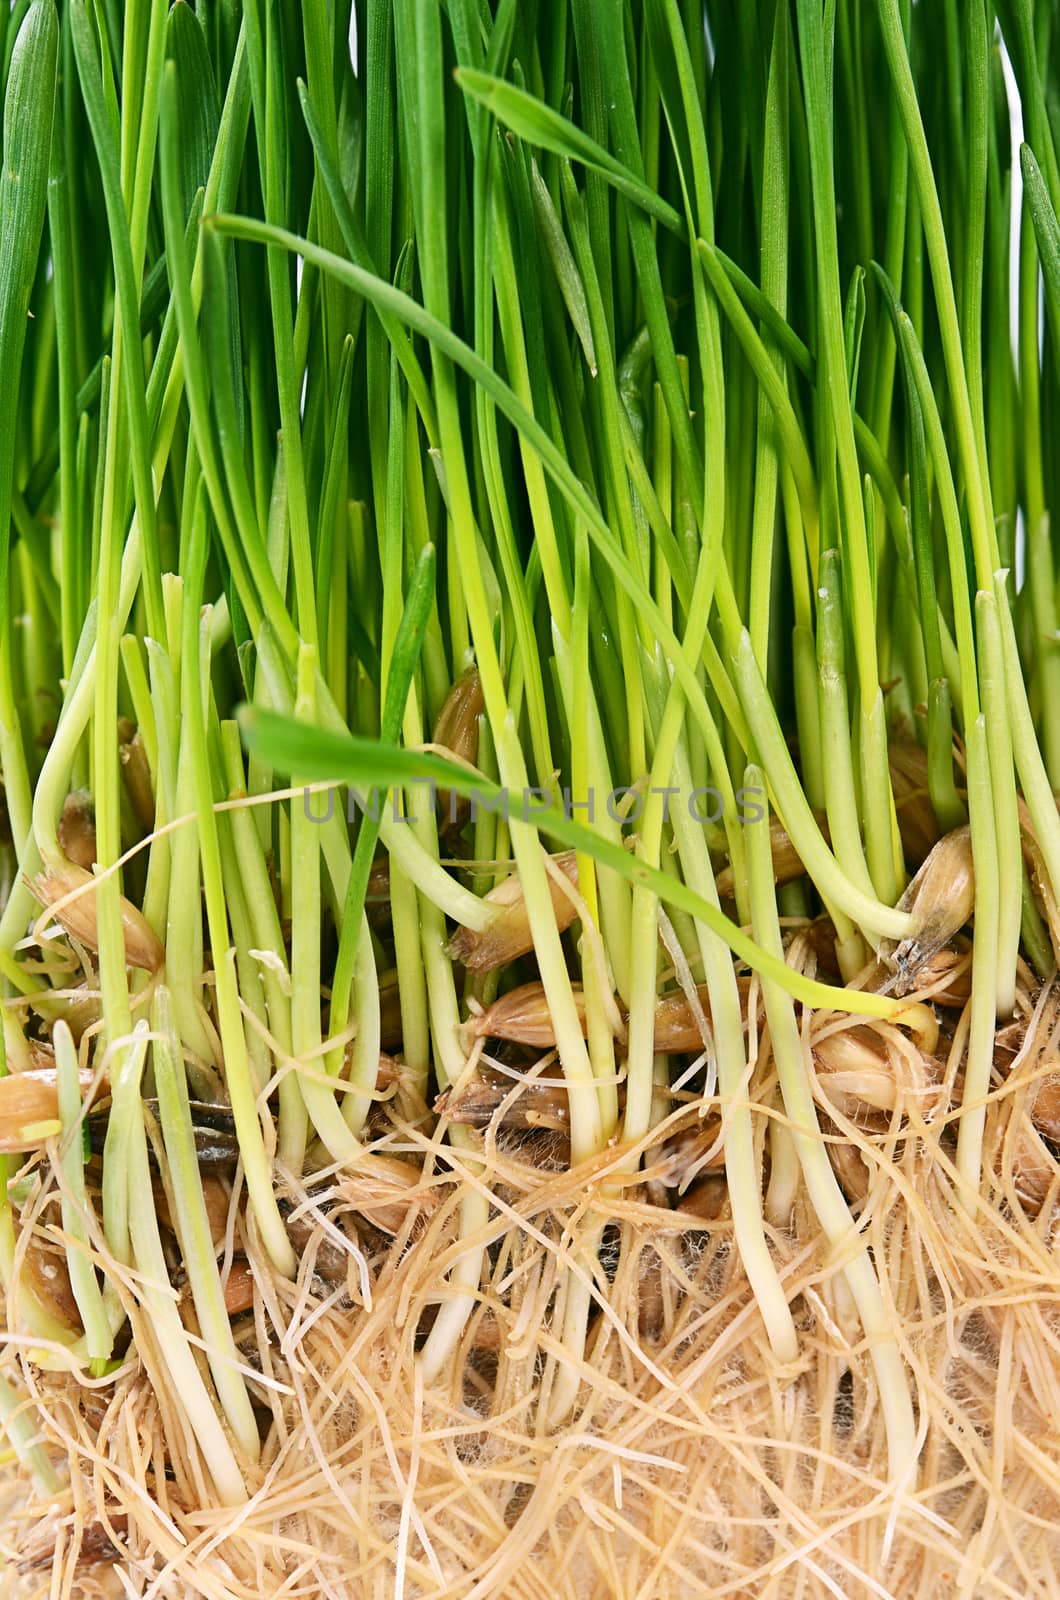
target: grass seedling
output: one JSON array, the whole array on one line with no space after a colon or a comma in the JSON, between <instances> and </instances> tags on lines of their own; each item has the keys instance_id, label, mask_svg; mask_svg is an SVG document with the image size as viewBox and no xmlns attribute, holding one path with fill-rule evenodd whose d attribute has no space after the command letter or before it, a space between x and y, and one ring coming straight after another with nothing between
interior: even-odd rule
<instances>
[{"instance_id":1,"label":"grass seedling","mask_svg":"<svg viewBox=\"0 0 1060 1600\"><path fill-rule=\"evenodd\" d=\"M1056 26L1048 6L849 1L561 0L194 5L24 0L0 24L4 116L0 228L0 1011L1 1432L12 1581L94 1593L109 1563L128 1592L555 1595L1046 1596L1054 1579L1059 1417L1054 1352L1060 840L1053 433L1060 410L1060 183L1055 152ZM1008 95L1018 96L1027 145L1010 149Z\"/></svg>"}]
</instances>

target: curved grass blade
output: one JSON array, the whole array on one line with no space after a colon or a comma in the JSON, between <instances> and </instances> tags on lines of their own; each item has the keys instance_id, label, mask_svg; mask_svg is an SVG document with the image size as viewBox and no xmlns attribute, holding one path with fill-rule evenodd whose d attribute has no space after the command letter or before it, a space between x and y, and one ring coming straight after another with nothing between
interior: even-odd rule
<instances>
[{"instance_id":1,"label":"curved grass blade","mask_svg":"<svg viewBox=\"0 0 1060 1600\"><path fill-rule=\"evenodd\" d=\"M248 749L279 771L296 771L306 780L351 784L359 788L394 787L426 780L493 807L505 803L504 788L432 754L401 749L380 741L322 730L265 710L251 708L242 711L239 721ZM631 884L647 887L663 901L696 918L724 940L737 957L808 1005L860 1015L884 1017L917 1027L928 1024L920 1009L875 993L834 987L804 977L762 949L706 898L670 874L654 868L570 818L559 805L539 806L536 797L527 814L541 831L613 870Z\"/></svg>"},{"instance_id":2,"label":"curved grass blade","mask_svg":"<svg viewBox=\"0 0 1060 1600\"><path fill-rule=\"evenodd\" d=\"M680 214L596 142L563 116L526 91L488 73L469 68L458 68L454 75L457 83L470 97L480 102L508 128L530 144L577 162L605 176L617 190L679 237L686 237L685 223Z\"/></svg>"}]
</instances>

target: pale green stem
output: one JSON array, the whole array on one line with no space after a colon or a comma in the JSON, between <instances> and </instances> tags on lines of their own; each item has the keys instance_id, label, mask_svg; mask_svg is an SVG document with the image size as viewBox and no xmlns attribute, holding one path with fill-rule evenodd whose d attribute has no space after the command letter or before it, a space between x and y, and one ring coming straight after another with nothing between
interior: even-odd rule
<instances>
[{"instance_id":1,"label":"pale green stem","mask_svg":"<svg viewBox=\"0 0 1060 1600\"><path fill-rule=\"evenodd\" d=\"M807 1057L791 998L776 982L761 979L772 1048L792 1136L814 1212L843 1271L861 1319L876 1375L887 1434L890 1480L908 1490L914 1486L916 1467L916 1429L906 1372L894 1333L892 1315L887 1309L868 1249L858 1244L856 1228L833 1171L819 1127ZM753 926L757 942L783 960L783 946L777 914L767 827L753 827L748 849L753 907ZM749 767L746 783L761 782L760 772Z\"/></svg>"},{"instance_id":2,"label":"pale green stem","mask_svg":"<svg viewBox=\"0 0 1060 1600\"><path fill-rule=\"evenodd\" d=\"M956 1154L957 1172L963 1181L962 1202L972 1211L978 1199L982 1173L982 1146L994 1053L997 988L997 959L1000 913L1000 891L996 832L991 784L990 759L985 715L981 714L966 730L968 799L975 878L975 938L973 942L970 1022Z\"/></svg>"}]
</instances>

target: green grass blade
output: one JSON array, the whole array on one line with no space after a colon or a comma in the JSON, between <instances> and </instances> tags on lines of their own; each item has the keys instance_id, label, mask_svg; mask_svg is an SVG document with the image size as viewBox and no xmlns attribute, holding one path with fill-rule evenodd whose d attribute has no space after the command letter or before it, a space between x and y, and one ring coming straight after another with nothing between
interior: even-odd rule
<instances>
[{"instance_id":1,"label":"green grass blade","mask_svg":"<svg viewBox=\"0 0 1060 1600\"><path fill-rule=\"evenodd\" d=\"M499 785L431 754L403 750L372 740L320 730L254 707L241 713L240 723L248 749L267 758L277 770L297 771L308 781L347 783L366 791L375 786L393 787L429 780L468 797L495 804L503 801L504 791ZM582 851L632 884L648 887L661 899L703 922L712 933L717 934L742 961L768 976L805 1004L862 1015L892 1018L913 1017L916 1008L877 994L833 987L807 978L770 956L698 892L663 871L652 868L583 825L570 819L559 805L539 806L535 800L531 813L536 825L567 847Z\"/></svg>"}]
</instances>

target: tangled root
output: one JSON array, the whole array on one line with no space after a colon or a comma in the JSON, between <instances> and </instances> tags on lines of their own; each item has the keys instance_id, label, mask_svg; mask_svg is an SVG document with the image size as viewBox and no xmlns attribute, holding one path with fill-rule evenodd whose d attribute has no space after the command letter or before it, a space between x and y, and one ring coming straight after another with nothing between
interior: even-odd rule
<instances>
[{"instance_id":1,"label":"tangled root","mask_svg":"<svg viewBox=\"0 0 1060 1600\"><path fill-rule=\"evenodd\" d=\"M136 1358L109 1384L39 1368L24 1345L10 1351L38 1408L50 1457L70 1475L60 1504L46 1509L15 1484L7 1516L8 1595L307 1596L641 1600L688 1596L1019 1597L1055 1594L1060 1518L1060 1309L1052 1221L1024 1209L1001 1164L993 1197L972 1217L958 1202L943 1144L865 1135L860 1152L870 1177L860 1215L909 1372L921 1443L917 1479L898 1491L886 1484L886 1444L871 1365L840 1274L803 1204L771 1242L799 1327L802 1362L797 1372L777 1368L734 1248L726 1203L708 1219L650 1204L644 1186L619 1188L598 1160L592 1172L551 1170L534 1140L485 1142L481 1166L426 1168L414 1221L391 1237L365 1224L351 1237L348 1273L314 1271L337 1229L303 1202L303 1272L295 1283L272 1277L253 1236L245 1240L256 1288L253 1312L237 1326L259 1408L264 1447L250 1502L234 1511L214 1505L145 1320L132 1313ZM460 1188L485 1184L493 1199L484 1282L445 1384L426 1390L416 1357L456 1254ZM592 1315L576 1408L559 1433L547 1430L548 1398L564 1363L563 1300L588 1238L596 1240ZM416 1130L394 1127L388 1143L407 1160Z\"/></svg>"}]
</instances>

